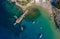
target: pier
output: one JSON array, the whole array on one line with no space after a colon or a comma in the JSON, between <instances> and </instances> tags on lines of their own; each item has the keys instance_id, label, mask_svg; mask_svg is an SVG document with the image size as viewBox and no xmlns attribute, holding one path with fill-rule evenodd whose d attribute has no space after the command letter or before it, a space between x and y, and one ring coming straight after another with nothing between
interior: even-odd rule
<instances>
[{"instance_id":1,"label":"pier","mask_svg":"<svg viewBox=\"0 0 60 39\"><path fill-rule=\"evenodd\" d=\"M17 21L13 24L16 25L18 23L20 23L27 13L28 12L27 7L31 6L32 4L33 2L34 4L34 1L30 1L30 3L29 3L25 6L20 5L17 1L15 2L17 6L23 9L23 11L25 11L20 17L15 20Z\"/></svg>"}]
</instances>

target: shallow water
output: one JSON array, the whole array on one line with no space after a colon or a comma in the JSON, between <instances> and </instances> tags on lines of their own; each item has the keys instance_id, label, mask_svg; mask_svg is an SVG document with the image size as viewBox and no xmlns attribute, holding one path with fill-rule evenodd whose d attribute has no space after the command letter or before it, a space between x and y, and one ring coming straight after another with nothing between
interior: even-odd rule
<instances>
[{"instance_id":1,"label":"shallow water","mask_svg":"<svg viewBox=\"0 0 60 39\"><path fill-rule=\"evenodd\" d=\"M20 16L19 15L22 11L19 11L15 7L13 9L11 9L11 5L9 6L9 5L7 5L7 3L4 0L2 0L2 2L1 2L1 7L3 7L1 8L3 10L0 10L0 13L1 13L0 18L1 18L0 22L1 21L0 23L2 24L0 25L0 33L1 35L0 35L0 39L55 39L54 33L53 30L51 28L52 25L51 24L52 22L50 22L50 18L49 17L51 16L49 14L47 14L47 12L44 11L41 7L39 8L41 12L41 16L40 16L34 21L35 23L32 23L32 22L27 22L24 18L20 24L18 24L17 25L13 27L13 23L15 19L13 18L14 15ZM18 26L22 26L23 25L25 26L25 28L23 32L20 31L20 28ZM39 34L42 34L42 38L39 38ZM6 8L4 8L5 6L3 6L6 3ZM15 35L16 34L16 32L18 33L18 36ZM15 30L12 30L12 31L10 30L11 28ZM12 11L14 14L12 14ZM19 14L17 14L18 12ZM6 8L8 8L6 9ZM10 11L10 10L12 10ZM7 12L7 11L9 11ZM6 13L8 13L6 14ZM9 14L9 13L11 13ZM7 15L9 15L7 16ZM2 20L2 19L4 19ZM9 22L11 22L9 23ZM13 6L12 6L13 7ZM3 9L2 8L3 8ZM10 9L10 10L9 10ZM15 12L16 12L16 13ZM19 13L20 12L20 13ZM8 25L8 26L7 25ZM9 27L9 28L8 28ZM19 32L20 31L20 32Z\"/></svg>"}]
</instances>

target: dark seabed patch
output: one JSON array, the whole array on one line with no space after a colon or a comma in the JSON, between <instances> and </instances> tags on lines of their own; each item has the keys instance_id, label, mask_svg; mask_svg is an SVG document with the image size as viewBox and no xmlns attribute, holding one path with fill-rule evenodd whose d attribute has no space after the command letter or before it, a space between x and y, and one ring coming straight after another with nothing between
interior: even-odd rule
<instances>
[{"instance_id":1,"label":"dark seabed patch","mask_svg":"<svg viewBox=\"0 0 60 39\"><path fill-rule=\"evenodd\" d=\"M25 20L28 21L33 21L37 19L41 14L41 13L38 7L33 6L29 7L28 11L29 10L25 17Z\"/></svg>"},{"instance_id":2,"label":"dark seabed patch","mask_svg":"<svg viewBox=\"0 0 60 39\"><path fill-rule=\"evenodd\" d=\"M17 11L16 8L14 8L15 6L13 7L13 6L11 7L11 4L10 3L8 3L4 0L4 2L1 2L1 6L2 8L1 9L3 9L3 10L0 10L0 11L3 11L1 12L3 14L1 15L1 20L0 21L2 21L0 22L2 27L4 27L4 28L2 28L0 27L0 36L2 36L0 38L4 36L5 37L4 35L8 35L6 37L9 37L5 39L40 39L39 36L42 34L44 36L41 39L56 39L54 38L54 34L51 28L49 27L53 25L50 25L50 20L48 20L49 18L48 19L49 15L44 10L42 10L42 8L40 7L40 11L38 10L39 14L33 13L31 15L28 14L29 16L28 17L26 16L28 20L28 21L31 21L34 20L35 22L34 24L32 22L27 22L26 19L24 19L22 20L21 24L19 23L19 24L17 24L16 26L13 25L14 22L15 21L15 18L12 17L17 14L18 17L20 15L20 11ZM22 33L21 33L21 26L24 26L24 31L22 31ZM42 30L39 28L42 27ZM1 34L2 31L4 32ZM17 35L18 37L16 38ZM13 5L14 3L12 3ZM37 17L36 15L38 15ZM4 33L4 35L3 34ZM13 36L11 37L11 36ZM2 0L3 1L3 0ZM35 7L35 6L34 6ZM12 7L13 7L13 8ZM34 8L33 9L34 9ZM35 10L34 10L35 11ZM33 12L33 11L32 11ZM37 11L36 11L37 12ZM19 13L18 13L19 12ZM29 13L30 13L30 12ZM40 13L41 12L41 13ZM31 17L30 17L31 16ZM30 17L30 18L29 17ZM35 18L36 17L36 18ZM29 19L28 19L29 18ZM3 19L3 20L2 20ZM14 21L13 20L14 20ZM1 23L2 22L2 23ZM52 23L52 22L51 22ZM21 25L22 24L22 25ZM10 32L9 32L10 31ZM40 34L39 34L40 33ZM3 39L4 39L4 38Z\"/></svg>"}]
</instances>

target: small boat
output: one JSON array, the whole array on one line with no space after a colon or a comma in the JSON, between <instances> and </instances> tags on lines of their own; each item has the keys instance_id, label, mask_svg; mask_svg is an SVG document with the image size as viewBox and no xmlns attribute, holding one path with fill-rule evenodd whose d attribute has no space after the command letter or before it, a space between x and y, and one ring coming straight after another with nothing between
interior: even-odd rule
<instances>
[{"instance_id":1,"label":"small boat","mask_svg":"<svg viewBox=\"0 0 60 39\"><path fill-rule=\"evenodd\" d=\"M27 26L23 25L21 26L20 27L21 31L25 31L24 30L26 27Z\"/></svg>"},{"instance_id":2,"label":"small boat","mask_svg":"<svg viewBox=\"0 0 60 39\"><path fill-rule=\"evenodd\" d=\"M24 29L23 25L22 27L21 25L21 31L25 30Z\"/></svg>"},{"instance_id":3,"label":"small boat","mask_svg":"<svg viewBox=\"0 0 60 39\"><path fill-rule=\"evenodd\" d=\"M39 34L39 38L42 38L42 34L40 32Z\"/></svg>"}]
</instances>

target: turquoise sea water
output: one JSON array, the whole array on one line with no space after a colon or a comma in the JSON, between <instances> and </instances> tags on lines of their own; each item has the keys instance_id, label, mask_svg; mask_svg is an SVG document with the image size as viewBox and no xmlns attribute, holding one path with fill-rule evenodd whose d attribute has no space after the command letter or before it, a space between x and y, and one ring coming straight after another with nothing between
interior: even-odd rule
<instances>
[{"instance_id":1,"label":"turquoise sea water","mask_svg":"<svg viewBox=\"0 0 60 39\"><path fill-rule=\"evenodd\" d=\"M6 38L8 37L8 38L11 38L11 39L55 39L55 37L53 32L51 28L52 25L50 25L52 23L50 22L50 18L49 17L51 16L49 14L47 14L47 12L44 11L40 6L40 12L41 12L41 15L36 19L34 24L32 22L28 22L24 18L22 21L18 26L21 26L24 25L25 27L24 31L20 33L20 31L19 31L20 28L16 30L16 28L13 28L13 23L12 22L14 22L15 19L13 18L14 15L20 16L20 14L23 12L21 10L20 11L11 5L9 4L5 1L2 2L2 5L5 11L6 11L6 14L5 15L6 17L4 18L5 20L4 23L8 24L8 26L7 26L8 29L8 26L11 28L13 28L14 29L14 31L8 30L5 29L4 27L2 31L5 31L5 34L10 33L10 34L6 36ZM17 38L14 34L14 33L18 32L19 35ZM39 34L42 34L42 38L39 38ZM6 23L7 21L10 22L10 23ZM10 23L12 23L11 25ZM15 25L14 27L16 27ZM6 20L8 20L6 21ZM6 32L6 31L8 31ZM12 8L13 7L13 8ZM7 17L8 16L8 17ZM10 21L11 21L11 22ZM5 25L4 25L5 26ZM11 26L11 27L10 26ZM11 35L11 36L10 36Z\"/></svg>"},{"instance_id":2,"label":"turquoise sea water","mask_svg":"<svg viewBox=\"0 0 60 39\"><path fill-rule=\"evenodd\" d=\"M31 23L33 22L27 22L24 20L22 21L22 25L26 25L27 27L25 31L26 34L27 32L28 37L26 38L31 39L39 39L38 33L39 34L40 32L43 36L42 39L54 39L54 35L52 30L51 30L50 26L53 26L49 24L51 23L48 21L50 21L48 17L49 17L49 15L41 9L41 15L42 16L38 17L39 18L34 21L37 23L33 24ZM42 29L39 28L42 27Z\"/></svg>"}]
</instances>

